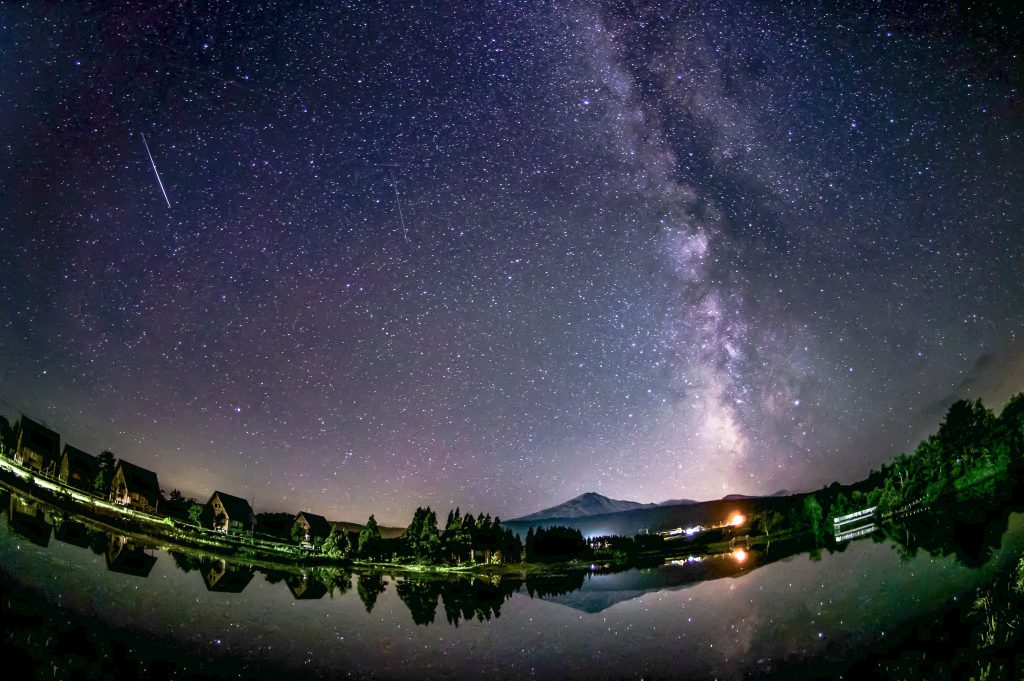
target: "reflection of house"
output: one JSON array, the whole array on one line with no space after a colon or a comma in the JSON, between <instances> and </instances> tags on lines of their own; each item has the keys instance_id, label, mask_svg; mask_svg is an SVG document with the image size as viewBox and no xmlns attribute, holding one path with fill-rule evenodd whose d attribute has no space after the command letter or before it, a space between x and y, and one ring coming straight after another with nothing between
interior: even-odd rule
<instances>
[{"instance_id":1,"label":"reflection of house","mask_svg":"<svg viewBox=\"0 0 1024 681\"><path fill-rule=\"evenodd\" d=\"M42 507L38 502L27 500L12 493L8 509L8 522L11 529L18 535L38 545L45 547L49 545L52 527L45 519Z\"/></svg>"},{"instance_id":2,"label":"reflection of house","mask_svg":"<svg viewBox=\"0 0 1024 681\"><path fill-rule=\"evenodd\" d=\"M65 518L56 523L54 529L54 536L57 540L83 548L89 548L92 544L93 535L98 534L82 523Z\"/></svg>"},{"instance_id":3,"label":"reflection of house","mask_svg":"<svg viewBox=\"0 0 1024 681\"><path fill-rule=\"evenodd\" d=\"M295 599L306 600L313 600L322 598L327 592L327 588L323 584L304 573L300 575L292 574L285 578L285 582Z\"/></svg>"},{"instance_id":4,"label":"reflection of house","mask_svg":"<svg viewBox=\"0 0 1024 681\"><path fill-rule=\"evenodd\" d=\"M221 492L216 490L209 500L204 511L206 523L213 529L222 532L234 534L252 530L255 523L255 515L249 503L245 499Z\"/></svg>"},{"instance_id":5,"label":"reflection of house","mask_svg":"<svg viewBox=\"0 0 1024 681\"><path fill-rule=\"evenodd\" d=\"M232 565L221 559L203 559L202 564L202 574L208 591L231 593L241 593L253 578L255 573L253 568L246 566Z\"/></svg>"},{"instance_id":6,"label":"reflection of house","mask_svg":"<svg viewBox=\"0 0 1024 681\"><path fill-rule=\"evenodd\" d=\"M59 458L60 439L58 434L52 430L22 415L15 427L15 459L25 467L52 477L56 475Z\"/></svg>"},{"instance_id":7,"label":"reflection of house","mask_svg":"<svg viewBox=\"0 0 1024 681\"><path fill-rule=\"evenodd\" d=\"M115 469L111 483L110 498L112 502L138 510L156 513L160 494L156 473L124 461L119 461Z\"/></svg>"},{"instance_id":8,"label":"reflection of house","mask_svg":"<svg viewBox=\"0 0 1024 681\"><path fill-rule=\"evenodd\" d=\"M156 556L145 553L144 547L136 544L128 537L110 534L108 537L106 557L107 566L110 571L136 576L147 577L156 561Z\"/></svg>"},{"instance_id":9,"label":"reflection of house","mask_svg":"<svg viewBox=\"0 0 1024 681\"><path fill-rule=\"evenodd\" d=\"M331 532L333 528L325 517L315 514L307 512L299 512L295 519L295 527L300 529L304 536L304 543L311 544L317 544L323 541Z\"/></svg>"},{"instance_id":10,"label":"reflection of house","mask_svg":"<svg viewBox=\"0 0 1024 681\"><path fill-rule=\"evenodd\" d=\"M92 493L95 489L96 481L99 471L99 464L97 458L83 451L69 445L65 444L60 463L58 477L60 481L79 490Z\"/></svg>"}]
</instances>

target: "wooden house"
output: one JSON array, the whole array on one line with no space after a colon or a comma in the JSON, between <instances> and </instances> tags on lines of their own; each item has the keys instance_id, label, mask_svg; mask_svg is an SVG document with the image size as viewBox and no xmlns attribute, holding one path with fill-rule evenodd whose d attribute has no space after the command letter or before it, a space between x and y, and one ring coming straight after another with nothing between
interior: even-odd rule
<instances>
[{"instance_id":1,"label":"wooden house","mask_svg":"<svg viewBox=\"0 0 1024 681\"><path fill-rule=\"evenodd\" d=\"M156 473L124 461L118 461L112 478L109 499L114 503L137 510L153 513L157 511L160 495L160 490Z\"/></svg>"},{"instance_id":2,"label":"wooden house","mask_svg":"<svg viewBox=\"0 0 1024 681\"><path fill-rule=\"evenodd\" d=\"M83 451L69 445L65 444L61 457L58 475L58 480L67 485L81 491L91 493L95 491L96 480L99 472L99 463L97 458Z\"/></svg>"},{"instance_id":3,"label":"wooden house","mask_svg":"<svg viewBox=\"0 0 1024 681\"><path fill-rule=\"evenodd\" d=\"M333 527L325 517L315 514L307 512L299 512L295 518L294 527L298 528L304 536L303 543L311 545L322 543L332 531Z\"/></svg>"},{"instance_id":4,"label":"wooden house","mask_svg":"<svg viewBox=\"0 0 1024 681\"><path fill-rule=\"evenodd\" d=\"M251 506L245 499L216 490L207 503L204 512L204 524L213 529L225 533L235 534L252 531L255 524L255 515Z\"/></svg>"},{"instance_id":5,"label":"wooden house","mask_svg":"<svg viewBox=\"0 0 1024 681\"><path fill-rule=\"evenodd\" d=\"M56 432L22 415L15 427L15 460L25 467L49 477L56 477L60 454L60 438Z\"/></svg>"}]
</instances>

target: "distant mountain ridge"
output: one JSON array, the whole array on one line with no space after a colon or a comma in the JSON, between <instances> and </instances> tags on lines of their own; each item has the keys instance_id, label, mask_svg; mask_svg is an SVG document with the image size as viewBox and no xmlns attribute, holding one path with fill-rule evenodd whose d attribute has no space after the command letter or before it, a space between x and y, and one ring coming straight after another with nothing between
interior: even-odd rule
<instances>
[{"instance_id":1,"label":"distant mountain ridge","mask_svg":"<svg viewBox=\"0 0 1024 681\"><path fill-rule=\"evenodd\" d=\"M513 519L512 522L525 522L561 518L581 518L598 515L643 509L662 507L695 505L705 502L689 499L670 499L655 504L613 499L595 492L587 492L561 504ZM760 498L785 496L791 494L785 490L781 490L772 495L759 496L738 494L728 494L720 499L724 501L737 500L755 500Z\"/></svg>"},{"instance_id":2,"label":"distant mountain ridge","mask_svg":"<svg viewBox=\"0 0 1024 681\"><path fill-rule=\"evenodd\" d=\"M518 521L530 521L551 518L575 518L647 508L652 508L659 505L655 504L613 499L594 492L587 492L556 506L551 507L514 519Z\"/></svg>"}]
</instances>

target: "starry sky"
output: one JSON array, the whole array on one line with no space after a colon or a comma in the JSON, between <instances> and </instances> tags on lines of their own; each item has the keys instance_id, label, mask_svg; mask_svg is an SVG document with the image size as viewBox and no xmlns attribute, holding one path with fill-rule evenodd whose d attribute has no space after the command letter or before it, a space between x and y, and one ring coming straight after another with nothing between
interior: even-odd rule
<instances>
[{"instance_id":1,"label":"starry sky","mask_svg":"<svg viewBox=\"0 0 1024 681\"><path fill-rule=\"evenodd\" d=\"M1024 16L1020 5L926 3L690 2L528 2L26 3L0 6L0 412L38 416L78 447L113 452L159 473L162 486L205 497L215 487L253 499L258 511L312 509L336 518L404 523L417 505L455 506L513 518L588 491L640 501L797 491L862 477L933 429L956 397L981 397L996 406L1024 387Z\"/></svg>"}]
</instances>

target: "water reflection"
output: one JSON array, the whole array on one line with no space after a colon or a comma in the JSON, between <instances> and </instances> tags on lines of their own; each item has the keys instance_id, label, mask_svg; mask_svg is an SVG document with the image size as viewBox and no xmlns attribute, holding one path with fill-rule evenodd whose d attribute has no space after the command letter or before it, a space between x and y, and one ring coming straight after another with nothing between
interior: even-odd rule
<instances>
[{"instance_id":1,"label":"water reflection","mask_svg":"<svg viewBox=\"0 0 1024 681\"><path fill-rule=\"evenodd\" d=\"M42 504L12 493L7 507L8 525L15 533L37 545L44 547L49 545L52 530L52 526L46 521Z\"/></svg>"},{"instance_id":2,"label":"water reflection","mask_svg":"<svg viewBox=\"0 0 1024 681\"><path fill-rule=\"evenodd\" d=\"M323 567L291 569L254 566L222 556L207 556L179 550L160 551L143 538L109 532L13 492L0 497L11 533L40 547L50 547L51 539L103 556L107 571L145 580L160 557L166 555L177 570L201 579L207 593L242 594L259 574L269 584L281 583L295 601L312 601L354 593L366 613L372 613L382 595L392 588L416 626L437 624L440 607L444 622L455 627L467 620L483 622L501 617L503 606L517 594L557 603L583 612L594 613L654 591L684 588L697 583L736 577L801 553L820 561L823 552L842 553L855 541L890 542L903 560L911 560L922 551L933 557L952 556L969 569L987 564L999 546L1015 506L993 510L938 509L896 525L863 527L825 548L798 542L774 542L769 550L738 544L725 554L685 555L644 567L616 568L608 564L589 565L564 573L518 573L495 576L457 574L439 575Z\"/></svg>"},{"instance_id":3,"label":"water reflection","mask_svg":"<svg viewBox=\"0 0 1024 681\"><path fill-rule=\"evenodd\" d=\"M205 584L208 590L213 592L240 593L245 589L255 576L255 569L250 566L231 564L223 559L202 559L201 568Z\"/></svg>"},{"instance_id":4,"label":"water reflection","mask_svg":"<svg viewBox=\"0 0 1024 681\"><path fill-rule=\"evenodd\" d=\"M153 549L122 535L108 534L107 539L106 564L109 571L139 577L147 578L158 558L153 554Z\"/></svg>"}]
</instances>

